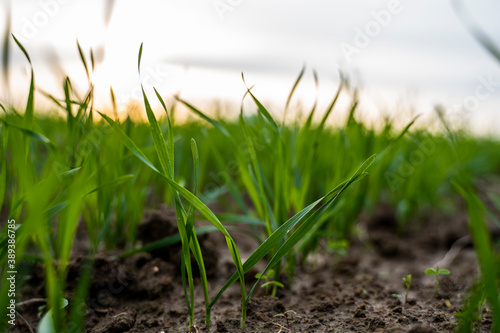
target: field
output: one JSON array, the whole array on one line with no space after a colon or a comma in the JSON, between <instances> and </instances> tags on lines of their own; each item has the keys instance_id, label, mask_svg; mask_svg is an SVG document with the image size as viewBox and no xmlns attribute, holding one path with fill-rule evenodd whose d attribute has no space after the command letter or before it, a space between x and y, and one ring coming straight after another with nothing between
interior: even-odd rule
<instances>
[{"instance_id":1,"label":"field","mask_svg":"<svg viewBox=\"0 0 500 333\"><path fill-rule=\"evenodd\" d=\"M244 98L253 101L254 109L241 109L239 119L220 119L179 98L168 106L159 92L144 95L142 110L146 120L118 119L116 108L107 113L94 108L91 74L94 56L78 49L90 83L87 93L79 98L68 77L61 89L61 98L50 95L58 112L42 113L37 110L33 70L25 111L2 105L0 194L1 212L1 255L0 310L2 330L13 332L299 332L500 332L499 264L500 168L500 139L473 135L448 119L458 118L437 107L434 117L416 118L401 126L401 119L386 119L381 127L371 128L358 116L356 92L343 79L327 110L299 110L294 122L283 122L303 73L299 74L284 110L270 112L248 88ZM353 99L342 126L330 126L329 119L338 113L337 99L341 92L348 92ZM176 113L182 107L191 113L187 121L177 122ZM151 100L161 102L162 110L152 110Z\"/></svg>"}]
</instances>

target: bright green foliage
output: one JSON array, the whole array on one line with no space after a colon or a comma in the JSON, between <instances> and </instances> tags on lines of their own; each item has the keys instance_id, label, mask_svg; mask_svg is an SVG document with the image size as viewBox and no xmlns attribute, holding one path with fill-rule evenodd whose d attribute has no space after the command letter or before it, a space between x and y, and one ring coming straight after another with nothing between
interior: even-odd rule
<instances>
[{"instance_id":1,"label":"bright green foliage","mask_svg":"<svg viewBox=\"0 0 500 333\"><path fill-rule=\"evenodd\" d=\"M498 252L495 252L492 244L491 235L486 223L484 216L488 211L481 202L474 190L470 187L463 187L457 183L454 183L457 189L465 199L467 203L469 214L469 227L476 252L478 257L480 270L481 274L478 281L472 288L466 301L465 308L460 314L462 318L459 325L459 332L467 332L477 320L479 310L482 304L487 301L493 314L493 321L491 331L496 332L500 330L500 272L499 268L500 262Z\"/></svg>"}]
</instances>

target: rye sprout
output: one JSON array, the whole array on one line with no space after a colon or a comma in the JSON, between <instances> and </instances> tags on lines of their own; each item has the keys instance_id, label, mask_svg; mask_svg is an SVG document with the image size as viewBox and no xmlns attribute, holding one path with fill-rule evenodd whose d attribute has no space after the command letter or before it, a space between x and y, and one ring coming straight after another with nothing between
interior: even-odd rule
<instances>
[{"instance_id":1,"label":"rye sprout","mask_svg":"<svg viewBox=\"0 0 500 333\"><path fill-rule=\"evenodd\" d=\"M405 295L405 299L404 303L405 305L407 304L408 296L410 289L411 285L412 275L410 274L405 277L402 278L403 281L405 285L406 289Z\"/></svg>"}]
</instances>

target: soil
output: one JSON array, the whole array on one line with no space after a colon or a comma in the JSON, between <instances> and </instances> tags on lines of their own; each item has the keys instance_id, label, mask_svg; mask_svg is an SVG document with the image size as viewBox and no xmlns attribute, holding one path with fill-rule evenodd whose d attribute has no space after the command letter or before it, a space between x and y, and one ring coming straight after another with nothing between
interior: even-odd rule
<instances>
[{"instance_id":1,"label":"soil","mask_svg":"<svg viewBox=\"0 0 500 333\"><path fill-rule=\"evenodd\" d=\"M477 272L477 261L468 234L466 213L454 218L432 214L420 229L415 227L402 234L398 234L396 220L391 210L386 207L380 209L375 218L361 217L356 235L350 242L351 248L345 257L330 252L320 243L320 251L301 263L291 285L287 282L275 298L265 294L264 288L258 288L249 305L246 329L240 331L240 291L237 283L226 291L212 310L212 324L209 331L205 327L201 285L196 286L195 326L191 332L452 332L457 323L456 315ZM101 253L95 257L86 313L86 332L188 332L188 317L180 275L180 244L162 250L139 254L128 258L118 258L115 253ZM207 269L212 297L235 270L222 237L217 233L208 233L199 237ZM138 237L144 244L176 233L175 215L169 208L163 207L146 215L138 230ZM42 266L35 265L25 285L20 302L44 297L44 283ZM78 237L69 270L67 285L70 302L79 278L85 247L81 244L83 237ZM231 231L244 259L259 245L244 232ZM38 304L34 302L18 307L18 311L33 328L38 324ZM451 275L440 277L439 294L436 298L434 277L423 274L425 269L437 265L451 270ZM476 332L489 332L492 318L486 307ZM404 300L405 288L401 278L412 273L412 285L406 305ZM253 286L254 276L264 267L260 265L246 274L248 287ZM25 321L18 319L17 324L10 332L30 332Z\"/></svg>"}]
</instances>

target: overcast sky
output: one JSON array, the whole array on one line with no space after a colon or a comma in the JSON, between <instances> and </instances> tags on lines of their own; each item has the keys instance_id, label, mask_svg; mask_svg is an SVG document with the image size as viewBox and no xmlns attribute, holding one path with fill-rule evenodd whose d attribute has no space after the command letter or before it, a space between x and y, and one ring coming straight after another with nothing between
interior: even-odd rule
<instances>
[{"instance_id":1,"label":"overcast sky","mask_svg":"<svg viewBox=\"0 0 500 333\"><path fill-rule=\"evenodd\" d=\"M201 103L208 100L221 99L239 103L245 90L240 73L244 72L248 85L255 85L254 91L257 96L273 105L277 114L283 105L295 78L305 63L309 71L297 96L306 106L312 103L315 94L311 69L316 69L320 78L320 95L322 106L327 103L339 81L338 69L351 76L361 89L362 107L374 114L409 111L410 104L418 112L430 112L438 102L455 111L461 106L468 106L473 116L469 119L477 126L500 126L500 65L473 39L455 13L449 0L435 1L386 0L330 1L197 0L185 1L121 0L116 2L108 21L104 1L100 0L11 0L12 31L24 45L32 57L38 87L60 96L61 75L65 72L84 92L85 76L76 47L77 37L84 50L105 48L104 59L99 64L94 75L99 105L109 105L109 86L113 87L121 105L138 96L137 54L140 44L144 43L142 79L148 89L154 85L166 96L179 92L186 99ZM472 15L493 40L500 44L500 2L492 0L464 1ZM22 53L12 45L11 102L21 103L26 95L29 82ZM3 6L1 22L5 22L8 0L0 0ZM2 88L1 99L7 99L6 90Z\"/></svg>"}]
</instances>

